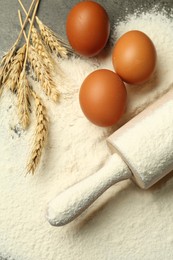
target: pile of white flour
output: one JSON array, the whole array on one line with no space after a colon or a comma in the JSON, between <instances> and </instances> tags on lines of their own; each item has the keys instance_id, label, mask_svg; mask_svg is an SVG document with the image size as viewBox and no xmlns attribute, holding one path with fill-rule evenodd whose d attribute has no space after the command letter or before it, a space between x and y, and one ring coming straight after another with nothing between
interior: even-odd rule
<instances>
[{"instance_id":1,"label":"pile of white flour","mask_svg":"<svg viewBox=\"0 0 173 260\"><path fill-rule=\"evenodd\" d=\"M105 141L108 136L120 125L124 123L164 93L170 89L173 82L173 21L167 18L165 13L158 13L153 10L149 13L133 14L128 17L126 22L119 22L115 27L115 38L119 37L128 30L137 29L146 33L153 41L156 47L158 55L157 69L150 81L140 86L127 86L128 94L128 102L127 111L118 125L113 128L100 128L91 124L84 116L81 111L78 100L78 91L83 80L90 72L98 68L104 68L113 69L111 61L111 51L97 59L88 59L75 58L59 61L59 65L65 73L63 82L57 77L57 86L63 93L60 103L56 105L42 95L47 106L50 119L50 131L48 143L39 168L35 176L25 176L25 168L30 150L35 127L35 120L33 115L32 125L28 131L23 132L17 122L16 97L5 90L0 102L0 246L0 250L5 258L19 260L85 260L144 259L148 260L157 259L173 259L173 226L172 222L173 208L173 180L170 176L148 191L141 190L135 185L129 181L125 181L111 188L80 217L68 225L60 228L51 227L45 218L45 211L47 203L58 193L74 183L98 170L110 154Z\"/></svg>"}]
</instances>

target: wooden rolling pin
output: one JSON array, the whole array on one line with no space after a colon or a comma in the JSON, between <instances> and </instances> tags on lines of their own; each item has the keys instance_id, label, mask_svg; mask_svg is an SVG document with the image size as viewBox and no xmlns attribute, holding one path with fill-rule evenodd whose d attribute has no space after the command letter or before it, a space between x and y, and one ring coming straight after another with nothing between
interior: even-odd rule
<instances>
[{"instance_id":1,"label":"wooden rolling pin","mask_svg":"<svg viewBox=\"0 0 173 260\"><path fill-rule=\"evenodd\" d=\"M102 169L59 194L48 205L46 216L50 224L56 226L62 226L72 221L94 202L99 196L111 186L118 182L129 178L142 188L147 189L158 181L172 170L173 170L173 90L171 90L161 98L154 103L123 126L110 136L107 141L113 153Z\"/></svg>"}]
</instances>

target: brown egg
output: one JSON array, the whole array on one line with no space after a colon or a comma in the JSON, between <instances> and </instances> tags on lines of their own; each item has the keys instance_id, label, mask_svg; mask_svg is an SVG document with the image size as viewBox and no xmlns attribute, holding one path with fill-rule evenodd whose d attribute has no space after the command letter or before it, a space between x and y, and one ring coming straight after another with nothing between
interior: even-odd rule
<instances>
[{"instance_id":1,"label":"brown egg","mask_svg":"<svg viewBox=\"0 0 173 260\"><path fill-rule=\"evenodd\" d=\"M155 68L156 62L156 51L154 45L149 37L141 31L134 30L126 33L121 37L119 39L116 43L112 55L112 60L115 70L122 79L124 81L131 84L135 84L142 83L149 79L153 72Z\"/></svg>"},{"instance_id":2,"label":"brown egg","mask_svg":"<svg viewBox=\"0 0 173 260\"><path fill-rule=\"evenodd\" d=\"M108 40L110 31L110 25L108 16L104 8L99 4L95 2L91 1L82 1L75 5L70 11L67 17L66 26L66 32L69 42L75 51L80 54L88 57L97 55L105 46Z\"/></svg>"},{"instance_id":3,"label":"brown egg","mask_svg":"<svg viewBox=\"0 0 173 260\"><path fill-rule=\"evenodd\" d=\"M125 110L126 104L127 94L125 86L123 82L117 74L112 71L105 69L101 69L95 71L88 75L82 84L79 95L79 99L81 108L86 117L93 123L99 126L111 126L115 124L121 117Z\"/></svg>"}]
</instances>

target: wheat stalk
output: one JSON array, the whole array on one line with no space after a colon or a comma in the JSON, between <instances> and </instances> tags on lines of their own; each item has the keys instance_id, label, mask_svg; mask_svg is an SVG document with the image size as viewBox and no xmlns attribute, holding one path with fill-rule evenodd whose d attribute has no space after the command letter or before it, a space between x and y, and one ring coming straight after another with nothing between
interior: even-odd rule
<instances>
[{"instance_id":1,"label":"wheat stalk","mask_svg":"<svg viewBox=\"0 0 173 260\"><path fill-rule=\"evenodd\" d=\"M24 129L25 129L29 126L30 120L29 116L30 112L30 107L29 96L30 88L28 80L26 74L25 70L22 70L22 71L19 78L18 90L17 94L18 100L18 109L19 119L21 124L23 128Z\"/></svg>"},{"instance_id":2,"label":"wheat stalk","mask_svg":"<svg viewBox=\"0 0 173 260\"><path fill-rule=\"evenodd\" d=\"M45 44L49 47L51 51L56 53L56 55L58 55L64 58L67 58L68 52L72 52L72 51L69 46L57 37L53 31L48 27L41 22L37 16L36 19L36 20L40 30L40 32Z\"/></svg>"},{"instance_id":3,"label":"wheat stalk","mask_svg":"<svg viewBox=\"0 0 173 260\"><path fill-rule=\"evenodd\" d=\"M47 139L48 131L48 120L45 106L43 105L42 101L38 96L32 89L31 91L32 97L34 98L36 109L36 115L37 123L36 127L35 138L33 148L31 154L31 155L27 168L27 172L30 173L34 174L35 171L38 165L41 158L42 152L44 148Z\"/></svg>"},{"instance_id":4,"label":"wheat stalk","mask_svg":"<svg viewBox=\"0 0 173 260\"><path fill-rule=\"evenodd\" d=\"M28 54L28 59L36 76L37 80L39 80L40 83L44 91L47 96L51 97L52 100L56 102L58 99L60 94L56 87L56 86L49 72L44 64L40 58L34 47L30 45L29 47Z\"/></svg>"},{"instance_id":5,"label":"wheat stalk","mask_svg":"<svg viewBox=\"0 0 173 260\"><path fill-rule=\"evenodd\" d=\"M19 78L22 71L23 65L24 60L26 51L26 44L24 44L18 51L16 55L15 55L11 64L11 70L10 68L8 79L6 83L10 88L10 89L12 92L16 92L17 90L17 86L19 82Z\"/></svg>"},{"instance_id":6,"label":"wheat stalk","mask_svg":"<svg viewBox=\"0 0 173 260\"><path fill-rule=\"evenodd\" d=\"M37 11L40 1L41 0L36 0L36 4L33 12L32 17L30 24L30 26L28 34L28 38L26 38L26 53L24 63L24 69L26 69L26 65L28 57L28 53L30 45L30 41L31 33L35 18ZM26 35L23 29L24 36ZM22 20L21 21L22 23Z\"/></svg>"}]
</instances>

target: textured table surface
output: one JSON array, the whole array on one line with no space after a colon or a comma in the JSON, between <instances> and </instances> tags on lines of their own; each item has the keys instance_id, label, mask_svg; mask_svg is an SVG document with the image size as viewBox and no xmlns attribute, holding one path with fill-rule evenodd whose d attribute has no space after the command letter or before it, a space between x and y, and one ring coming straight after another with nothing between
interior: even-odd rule
<instances>
[{"instance_id":1,"label":"textured table surface","mask_svg":"<svg viewBox=\"0 0 173 260\"><path fill-rule=\"evenodd\" d=\"M10 1L12 0L0 0L0 56L11 47L15 40L19 32L20 28L17 15L17 11L19 7L18 1L16 0ZM38 15L44 23L54 30L58 34L66 39L65 30L65 22L67 14L70 9L73 5L80 1L73 0L69 1L57 0L45 0L40 3ZM97 2L103 5L107 11L110 17L112 25L114 23L115 19L119 18L123 18L127 13L131 13L134 10L142 6L146 10L150 9L155 4L159 3L161 10L164 6L168 9L173 6L173 0L157 0L159 1L154 0L150 1L151 0L135 0L131 1L127 0L122 1L120 0L107 0L103 1L99 0ZM30 1L26 0L23 0L24 5L28 8ZM3 248L0 248L0 252L3 252ZM0 254L0 260L2 259ZM114 6L114 8L111 7Z\"/></svg>"},{"instance_id":2,"label":"textured table surface","mask_svg":"<svg viewBox=\"0 0 173 260\"><path fill-rule=\"evenodd\" d=\"M0 19L0 57L3 53L3 51L7 51L11 46L15 40L20 29L17 13L17 9L19 8L18 0L9 1L11 0L0 0L0 6L1 10ZM67 14L71 7L79 1L73 0L69 1L57 0L46 1L41 1L38 14L42 21L53 29L57 33L62 37L66 38L65 31L65 22ZM159 3L161 10L165 6L168 10L173 4L173 0L151 0L153 1L148 0L142 1L144 0L138 0L130 1L126 0L122 1L118 0L107 0L103 1L99 0L100 1L96 1L104 6L108 13L112 24L114 23L115 19L119 18L123 18L127 13L131 13L136 9L142 6L146 10L151 9L153 5ZM24 0L23 2L27 8L31 1Z\"/></svg>"}]
</instances>

